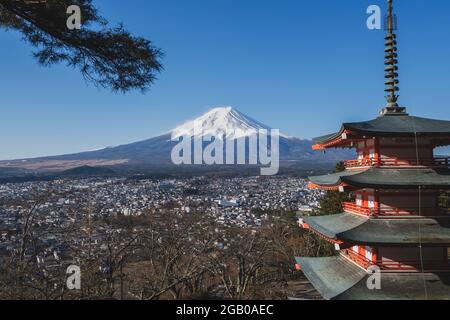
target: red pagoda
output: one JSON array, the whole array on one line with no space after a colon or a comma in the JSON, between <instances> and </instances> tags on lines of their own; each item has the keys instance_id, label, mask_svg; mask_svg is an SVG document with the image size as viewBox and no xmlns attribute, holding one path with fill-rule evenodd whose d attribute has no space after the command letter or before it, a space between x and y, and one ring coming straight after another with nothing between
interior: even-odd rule
<instances>
[{"instance_id":1,"label":"red pagoda","mask_svg":"<svg viewBox=\"0 0 450 320\"><path fill-rule=\"evenodd\" d=\"M349 192L354 201L342 204L345 212L336 215L304 217L300 219L301 226L334 244L339 254L333 257L321 258L297 258L297 268L303 272L321 295L327 299L450 299L450 213L448 208L439 208L439 195L450 188L449 158L435 156L434 151L437 147L450 145L450 121L435 120L409 116L405 108L397 104L398 78L396 28L392 0L388 0L389 9L385 52L387 105L383 108L379 117L371 121L343 124L339 132L315 139L314 150L332 148L356 148L358 159L345 162L345 171L323 176L310 177L310 187L326 190L338 190L342 192ZM375 287L368 285L375 273L380 277L379 286Z\"/></svg>"}]
</instances>

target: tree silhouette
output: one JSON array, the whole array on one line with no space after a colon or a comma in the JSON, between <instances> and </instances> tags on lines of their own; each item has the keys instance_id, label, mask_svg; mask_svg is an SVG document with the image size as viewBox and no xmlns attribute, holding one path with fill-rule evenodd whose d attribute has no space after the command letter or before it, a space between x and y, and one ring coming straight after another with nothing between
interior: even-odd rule
<instances>
[{"instance_id":1,"label":"tree silhouette","mask_svg":"<svg viewBox=\"0 0 450 320\"><path fill-rule=\"evenodd\" d=\"M163 55L160 49L154 47L149 40L131 35L123 26L109 27L107 21L99 15L91 0L0 0L0 28L19 31L23 35L23 39L37 49L33 53L39 64L47 66L59 63L65 63L69 66L79 69L86 80L99 87L108 88L115 92L126 92L134 89L145 91L154 83L157 74L163 69L160 60ZM76 5L81 9L82 25L81 29L69 30L67 23L68 17L67 10L70 5Z\"/></svg>"}]
</instances>

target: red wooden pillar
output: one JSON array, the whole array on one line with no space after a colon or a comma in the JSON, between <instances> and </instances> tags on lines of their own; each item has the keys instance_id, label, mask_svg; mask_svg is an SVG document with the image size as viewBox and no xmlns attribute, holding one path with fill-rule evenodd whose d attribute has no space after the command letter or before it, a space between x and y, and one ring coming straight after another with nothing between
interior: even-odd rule
<instances>
[{"instance_id":1,"label":"red wooden pillar","mask_svg":"<svg viewBox=\"0 0 450 320\"><path fill-rule=\"evenodd\" d=\"M376 189L374 191L374 210L373 208L375 217L378 217L380 214L380 196L379 191L380 190Z\"/></svg>"},{"instance_id":2,"label":"red wooden pillar","mask_svg":"<svg viewBox=\"0 0 450 320\"><path fill-rule=\"evenodd\" d=\"M381 163L380 144L380 142L378 137L375 137L375 155L376 161L375 165L376 167L380 167Z\"/></svg>"}]
</instances>

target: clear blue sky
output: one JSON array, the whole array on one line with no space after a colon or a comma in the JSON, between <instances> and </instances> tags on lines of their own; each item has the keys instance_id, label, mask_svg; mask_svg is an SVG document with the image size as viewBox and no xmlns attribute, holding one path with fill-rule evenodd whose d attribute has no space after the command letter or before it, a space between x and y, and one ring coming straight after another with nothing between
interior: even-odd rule
<instances>
[{"instance_id":1,"label":"clear blue sky","mask_svg":"<svg viewBox=\"0 0 450 320\"><path fill-rule=\"evenodd\" d=\"M149 38L167 54L164 60L165 69L154 87L147 93L114 94L85 83L78 71L61 66L45 68L36 65L28 45L20 40L20 35L13 32L0 31L0 64L1 76L0 159L8 159L68 153L127 143L155 136L213 107L230 105L260 121L290 134L304 138L326 134L338 129L341 122L365 120L375 117L384 104L383 65L383 31L371 31L366 28L366 9L371 4L385 5L385 0L160 0L96 0L96 4L103 15L114 23L122 22L135 34ZM450 2L446 0L397 0L396 7L399 18L399 38L401 103L416 115L450 120Z\"/></svg>"}]
</instances>

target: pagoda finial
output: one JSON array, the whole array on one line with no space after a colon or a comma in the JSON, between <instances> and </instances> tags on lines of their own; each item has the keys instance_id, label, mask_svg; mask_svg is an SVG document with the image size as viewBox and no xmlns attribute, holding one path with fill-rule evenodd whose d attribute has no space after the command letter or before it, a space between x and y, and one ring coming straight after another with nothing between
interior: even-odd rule
<instances>
[{"instance_id":1,"label":"pagoda finial","mask_svg":"<svg viewBox=\"0 0 450 320\"><path fill-rule=\"evenodd\" d=\"M399 84L398 75L398 65L397 43L395 31L396 29L396 20L393 11L393 0L388 0L387 33L385 37L385 76L386 80L385 82L386 88L385 88L387 104L381 112L381 115L406 115L406 108L399 106L397 102L398 98L397 92L399 91L398 82Z\"/></svg>"}]
</instances>

